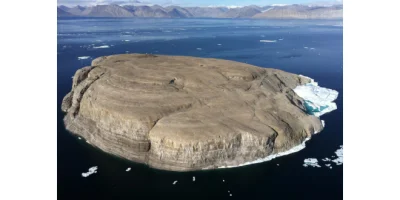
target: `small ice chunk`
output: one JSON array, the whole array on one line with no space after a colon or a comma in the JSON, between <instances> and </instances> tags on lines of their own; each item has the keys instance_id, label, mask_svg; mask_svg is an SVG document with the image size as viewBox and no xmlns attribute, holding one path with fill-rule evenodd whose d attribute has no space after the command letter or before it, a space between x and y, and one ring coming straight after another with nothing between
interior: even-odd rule
<instances>
[{"instance_id":1,"label":"small ice chunk","mask_svg":"<svg viewBox=\"0 0 400 200\"><path fill-rule=\"evenodd\" d=\"M198 50L202 50L202 48L195 48Z\"/></svg>"},{"instance_id":2,"label":"small ice chunk","mask_svg":"<svg viewBox=\"0 0 400 200\"><path fill-rule=\"evenodd\" d=\"M194 183L195 180L195 176L194 175L192 179Z\"/></svg>"},{"instance_id":3,"label":"small ice chunk","mask_svg":"<svg viewBox=\"0 0 400 200\"><path fill-rule=\"evenodd\" d=\"M308 49L308 47L303 47L306 49Z\"/></svg>"},{"instance_id":4,"label":"small ice chunk","mask_svg":"<svg viewBox=\"0 0 400 200\"><path fill-rule=\"evenodd\" d=\"M315 158L308 158L304 160L304 164L303 167L305 164L305 167L309 166L316 167L320 167L322 166L318 165L318 160Z\"/></svg>"},{"instance_id":5,"label":"small ice chunk","mask_svg":"<svg viewBox=\"0 0 400 200\"><path fill-rule=\"evenodd\" d=\"M273 43L277 41L278 40L268 40L262 39L264 40L260 40L260 42L271 43Z\"/></svg>"},{"instance_id":6,"label":"small ice chunk","mask_svg":"<svg viewBox=\"0 0 400 200\"><path fill-rule=\"evenodd\" d=\"M330 164L325 164L325 166L330 167L332 165Z\"/></svg>"},{"instance_id":7,"label":"small ice chunk","mask_svg":"<svg viewBox=\"0 0 400 200\"><path fill-rule=\"evenodd\" d=\"M129 42L131 40L124 40L125 42Z\"/></svg>"},{"instance_id":8,"label":"small ice chunk","mask_svg":"<svg viewBox=\"0 0 400 200\"><path fill-rule=\"evenodd\" d=\"M83 138L79 137L77 138L80 140Z\"/></svg>"},{"instance_id":9,"label":"small ice chunk","mask_svg":"<svg viewBox=\"0 0 400 200\"><path fill-rule=\"evenodd\" d=\"M87 140L85 141L89 144L91 143Z\"/></svg>"},{"instance_id":10,"label":"small ice chunk","mask_svg":"<svg viewBox=\"0 0 400 200\"><path fill-rule=\"evenodd\" d=\"M279 164L276 165L279 166Z\"/></svg>"},{"instance_id":11,"label":"small ice chunk","mask_svg":"<svg viewBox=\"0 0 400 200\"><path fill-rule=\"evenodd\" d=\"M131 168L129 166L126 170L127 172L131 170Z\"/></svg>"},{"instance_id":12,"label":"small ice chunk","mask_svg":"<svg viewBox=\"0 0 400 200\"><path fill-rule=\"evenodd\" d=\"M77 60L81 60L88 59L91 57L89 56L82 56L77 58L79 59Z\"/></svg>"},{"instance_id":13,"label":"small ice chunk","mask_svg":"<svg viewBox=\"0 0 400 200\"><path fill-rule=\"evenodd\" d=\"M94 49L107 48L111 47L108 45L103 45L101 46L93 46Z\"/></svg>"},{"instance_id":14,"label":"small ice chunk","mask_svg":"<svg viewBox=\"0 0 400 200\"><path fill-rule=\"evenodd\" d=\"M323 120L321 120L322 126L325 127L325 121Z\"/></svg>"},{"instance_id":15,"label":"small ice chunk","mask_svg":"<svg viewBox=\"0 0 400 200\"><path fill-rule=\"evenodd\" d=\"M92 166L94 167L89 168L88 172L84 173L86 172L82 173L82 177L87 177L94 173L98 173L97 172L98 167L96 166Z\"/></svg>"},{"instance_id":16,"label":"small ice chunk","mask_svg":"<svg viewBox=\"0 0 400 200\"><path fill-rule=\"evenodd\" d=\"M173 183L174 186L178 181L176 179Z\"/></svg>"},{"instance_id":17,"label":"small ice chunk","mask_svg":"<svg viewBox=\"0 0 400 200\"><path fill-rule=\"evenodd\" d=\"M222 181L225 182L224 178Z\"/></svg>"},{"instance_id":18,"label":"small ice chunk","mask_svg":"<svg viewBox=\"0 0 400 200\"><path fill-rule=\"evenodd\" d=\"M310 50L314 50L316 48L310 48Z\"/></svg>"},{"instance_id":19,"label":"small ice chunk","mask_svg":"<svg viewBox=\"0 0 400 200\"><path fill-rule=\"evenodd\" d=\"M218 44L216 45L221 46L223 44Z\"/></svg>"},{"instance_id":20,"label":"small ice chunk","mask_svg":"<svg viewBox=\"0 0 400 200\"><path fill-rule=\"evenodd\" d=\"M321 160L326 162L331 160L328 158L324 158Z\"/></svg>"},{"instance_id":21,"label":"small ice chunk","mask_svg":"<svg viewBox=\"0 0 400 200\"><path fill-rule=\"evenodd\" d=\"M284 40L282 37L281 39L277 39L280 41Z\"/></svg>"}]
</instances>

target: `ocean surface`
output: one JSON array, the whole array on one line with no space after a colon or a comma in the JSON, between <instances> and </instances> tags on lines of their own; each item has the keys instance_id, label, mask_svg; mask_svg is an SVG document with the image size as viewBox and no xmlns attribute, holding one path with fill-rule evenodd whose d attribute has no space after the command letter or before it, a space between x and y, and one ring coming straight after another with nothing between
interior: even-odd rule
<instances>
[{"instance_id":1,"label":"ocean surface","mask_svg":"<svg viewBox=\"0 0 400 200\"><path fill-rule=\"evenodd\" d=\"M343 32L342 21L309 20L258 20L236 19L160 19L58 18L57 25L57 71L58 96L57 100L58 120L57 136L58 174L57 179L58 199L148 199L275 199L340 200L343 195L343 165L332 164L332 169L325 167L322 158L331 157L343 142ZM325 129L306 143L306 148L298 152L266 162L236 168L191 172L171 172L158 170L109 155L94 148L66 131L62 121L63 115L60 109L62 98L70 91L72 84L72 77L77 69L90 65L92 59L104 55L126 53L146 53L170 55L181 55L227 59L252 64L257 66L275 68L311 77L322 87L333 89L340 93L336 102L338 109L321 117L326 123ZM303 161L307 158L318 158L321 168L303 167ZM98 166L97 173L85 178L80 175L93 166ZM272 40L272 42L260 42L260 40ZM129 166L132 171L125 171Z\"/></svg>"}]
</instances>

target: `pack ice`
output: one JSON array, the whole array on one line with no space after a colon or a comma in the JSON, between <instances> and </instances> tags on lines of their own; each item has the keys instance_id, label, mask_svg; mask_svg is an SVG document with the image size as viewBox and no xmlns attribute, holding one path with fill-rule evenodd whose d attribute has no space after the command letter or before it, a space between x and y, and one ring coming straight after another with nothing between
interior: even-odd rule
<instances>
[{"instance_id":1,"label":"pack ice","mask_svg":"<svg viewBox=\"0 0 400 200\"><path fill-rule=\"evenodd\" d=\"M294 89L295 93L299 96L304 99L306 108L308 113L316 116L319 117L322 115L337 109L336 103L332 102L337 99L338 95L338 92L334 90L326 88L320 87L319 87L317 82L314 82L314 80L308 77L305 77L311 80L311 82L304 85L298 86Z\"/></svg>"}]
</instances>

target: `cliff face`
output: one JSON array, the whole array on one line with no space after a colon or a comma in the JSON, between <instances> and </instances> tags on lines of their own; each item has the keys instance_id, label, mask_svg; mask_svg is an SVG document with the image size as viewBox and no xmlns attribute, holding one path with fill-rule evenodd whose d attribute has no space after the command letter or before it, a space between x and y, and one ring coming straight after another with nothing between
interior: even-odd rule
<instances>
[{"instance_id":1,"label":"cliff face","mask_svg":"<svg viewBox=\"0 0 400 200\"><path fill-rule=\"evenodd\" d=\"M317 117L306 114L303 100L291 90L310 81L304 77L274 69L262 68L242 63L224 60L188 57L134 54L124 54L97 58L93 60L92 65L78 70L73 79L72 91L63 99L62 109L66 114L64 121L68 130L83 137L91 144L106 152L134 161L145 163L152 167L166 170L185 171L236 165L287 150L301 143L305 138L322 129L322 124Z\"/></svg>"}]
</instances>

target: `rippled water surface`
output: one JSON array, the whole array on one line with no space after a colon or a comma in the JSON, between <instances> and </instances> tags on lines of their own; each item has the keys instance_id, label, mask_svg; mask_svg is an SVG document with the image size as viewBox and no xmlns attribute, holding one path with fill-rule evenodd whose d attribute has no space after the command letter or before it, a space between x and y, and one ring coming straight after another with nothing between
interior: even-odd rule
<instances>
[{"instance_id":1,"label":"rippled water surface","mask_svg":"<svg viewBox=\"0 0 400 200\"><path fill-rule=\"evenodd\" d=\"M342 199L343 165L332 164L332 169L325 167L322 158L331 157L343 142L343 106L342 102L343 80L343 30L341 21L305 20L257 20L235 19L148 19L70 18L66 19L58 18L57 44L58 92L58 148L58 199L219 199L337 199ZM147 53L171 55L183 55L226 59L244 62L262 67L271 67L311 77L321 86L337 90L340 94L336 101L338 109L321 117L326 123L325 129L306 143L306 148L302 151L266 162L237 168L181 173L156 170L141 164L136 164L104 153L90 146L65 130L62 120L63 115L60 110L61 100L71 88L73 75L77 69L89 65L92 59L100 56L125 53ZM303 167L303 161L307 158L318 158L321 168ZM98 166L97 173L85 178L80 175L92 166ZM270 42L259 42L264 39ZM125 172L129 166L131 171Z\"/></svg>"}]
</instances>

